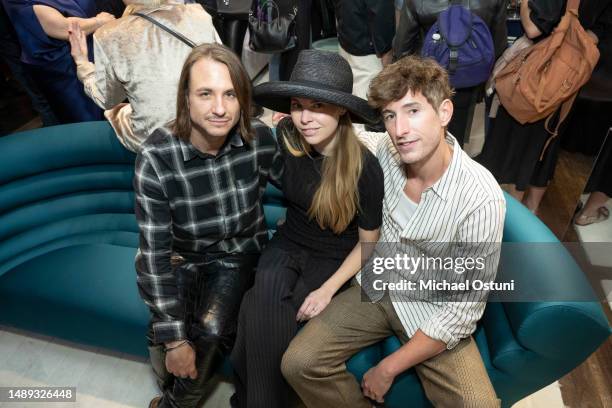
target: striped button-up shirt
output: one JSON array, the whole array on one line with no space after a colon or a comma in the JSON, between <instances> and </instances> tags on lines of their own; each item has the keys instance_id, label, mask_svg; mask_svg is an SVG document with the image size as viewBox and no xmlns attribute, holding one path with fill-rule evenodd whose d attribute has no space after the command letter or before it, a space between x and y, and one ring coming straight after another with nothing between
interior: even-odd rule
<instances>
[{"instance_id":1,"label":"striped button-up shirt","mask_svg":"<svg viewBox=\"0 0 612 408\"><path fill-rule=\"evenodd\" d=\"M177 280L171 265L171 255L178 254L189 260L202 258L203 254L234 253L259 253L268 239L261 201L268 179L278 186L282 177L283 159L271 131L261 123L253 127L256 135L250 144L245 143L237 131L230 134L216 156L202 153L191 144L173 136L168 128L159 128L143 144L136 160L134 186L136 197L135 211L140 230L140 246L136 256L137 282L141 296L151 310L154 341L160 343L185 338L183 311L178 297Z\"/></svg>"},{"instance_id":2,"label":"striped button-up shirt","mask_svg":"<svg viewBox=\"0 0 612 408\"><path fill-rule=\"evenodd\" d=\"M454 137L447 133L446 141L453 149L451 162L441 178L430 187L424 190L415 212L406 225L399 225L392 216L406 184L405 168L388 134L384 133L358 132L359 137L377 156L383 170L385 190L380 242L383 247L405 250L412 257L424 257L481 258L481 269L474 268L462 274L437 271L433 268L422 268L410 272L404 269L396 269L386 277L392 281L405 280L414 282L431 280L462 282L467 279L486 282L494 280L498 266L505 213L505 200L501 189L490 172L470 158L460 147ZM433 290L388 290L395 310L409 337L419 329L428 336L446 343L450 350L462 339L472 334L484 311L488 291L469 289L450 294ZM382 294L370 292L371 279L359 276L364 291L373 299Z\"/></svg>"}]
</instances>

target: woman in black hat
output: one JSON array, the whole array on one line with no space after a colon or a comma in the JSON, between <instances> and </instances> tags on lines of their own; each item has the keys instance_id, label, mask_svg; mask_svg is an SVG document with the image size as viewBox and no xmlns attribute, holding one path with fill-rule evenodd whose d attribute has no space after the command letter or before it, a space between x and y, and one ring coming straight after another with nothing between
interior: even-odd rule
<instances>
[{"instance_id":1,"label":"woman in black hat","mask_svg":"<svg viewBox=\"0 0 612 408\"><path fill-rule=\"evenodd\" d=\"M245 294L241 308L236 342L231 358L236 374L236 394L232 401L233 406L256 408L289 407L292 393L280 370L282 355L303 322L321 313L331 299L358 271L361 265L361 242L377 242L382 218L383 174L376 158L358 140L353 131L352 122L374 122L377 116L364 99L352 95L352 75L349 63L337 54L312 50L301 51L289 81L270 82L254 87L254 100L262 106L291 115L280 122L276 133L286 162L282 182L283 192L288 204L286 220L261 255L257 269L254 286Z\"/></svg>"}]
</instances>

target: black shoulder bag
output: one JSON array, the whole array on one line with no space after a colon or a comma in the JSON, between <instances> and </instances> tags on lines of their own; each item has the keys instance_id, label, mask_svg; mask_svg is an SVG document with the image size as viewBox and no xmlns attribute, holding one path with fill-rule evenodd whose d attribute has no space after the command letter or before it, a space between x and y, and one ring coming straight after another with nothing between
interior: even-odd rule
<instances>
[{"instance_id":1,"label":"black shoulder bag","mask_svg":"<svg viewBox=\"0 0 612 408\"><path fill-rule=\"evenodd\" d=\"M258 0L249 17L249 34L250 38L249 45L253 51L265 53L273 53L282 52L294 48L297 42L295 24L295 20L297 13L297 7L293 8L292 12L282 16L278 5L272 0Z\"/></svg>"}]
</instances>

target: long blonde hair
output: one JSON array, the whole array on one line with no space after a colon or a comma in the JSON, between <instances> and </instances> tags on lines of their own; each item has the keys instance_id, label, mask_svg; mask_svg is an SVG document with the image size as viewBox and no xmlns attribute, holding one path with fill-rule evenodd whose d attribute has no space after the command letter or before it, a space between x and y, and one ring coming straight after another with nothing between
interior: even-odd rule
<instances>
[{"instance_id":1,"label":"long blonde hair","mask_svg":"<svg viewBox=\"0 0 612 408\"><path fill-rule=\"evenodd\" d=\"M324 157L321 169L321 182L314 196L308 212L309 219L314 219L322 229L330 228L336 235L342 233L348 226L359 210L359 198L358 183L363 166L363 159L364 147L354 133L350 117L348 112L340 117L335 137L336 139L330 155ZM313 148L307 143L291 121L291 125L282 129L282 138L289 153L297 157L311 154Z\"/></svg>"}]
</instances>

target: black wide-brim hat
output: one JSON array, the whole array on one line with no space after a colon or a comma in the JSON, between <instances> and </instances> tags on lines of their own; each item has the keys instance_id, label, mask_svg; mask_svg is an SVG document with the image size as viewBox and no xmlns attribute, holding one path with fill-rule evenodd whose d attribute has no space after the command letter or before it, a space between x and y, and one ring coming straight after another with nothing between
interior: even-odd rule
<instances>
[{"instance_id":1,"label":"black wide-brim hat","mask_svg":"<svg viewBox=\"0 0 612 408\"><path fill-rule=\"evenodd\" d=\"M290 105L291 97L302 97L343 107L349 112L354 123L376 123L379 118L377 112L363 99L352 94L353 82L353 75L349 64L342 56L333 52L314 50L302 50L299 55L289 81L273 81L254 86L254 99L257 104L278 112L290 113Z\"/></svg>"}]
</instances>

